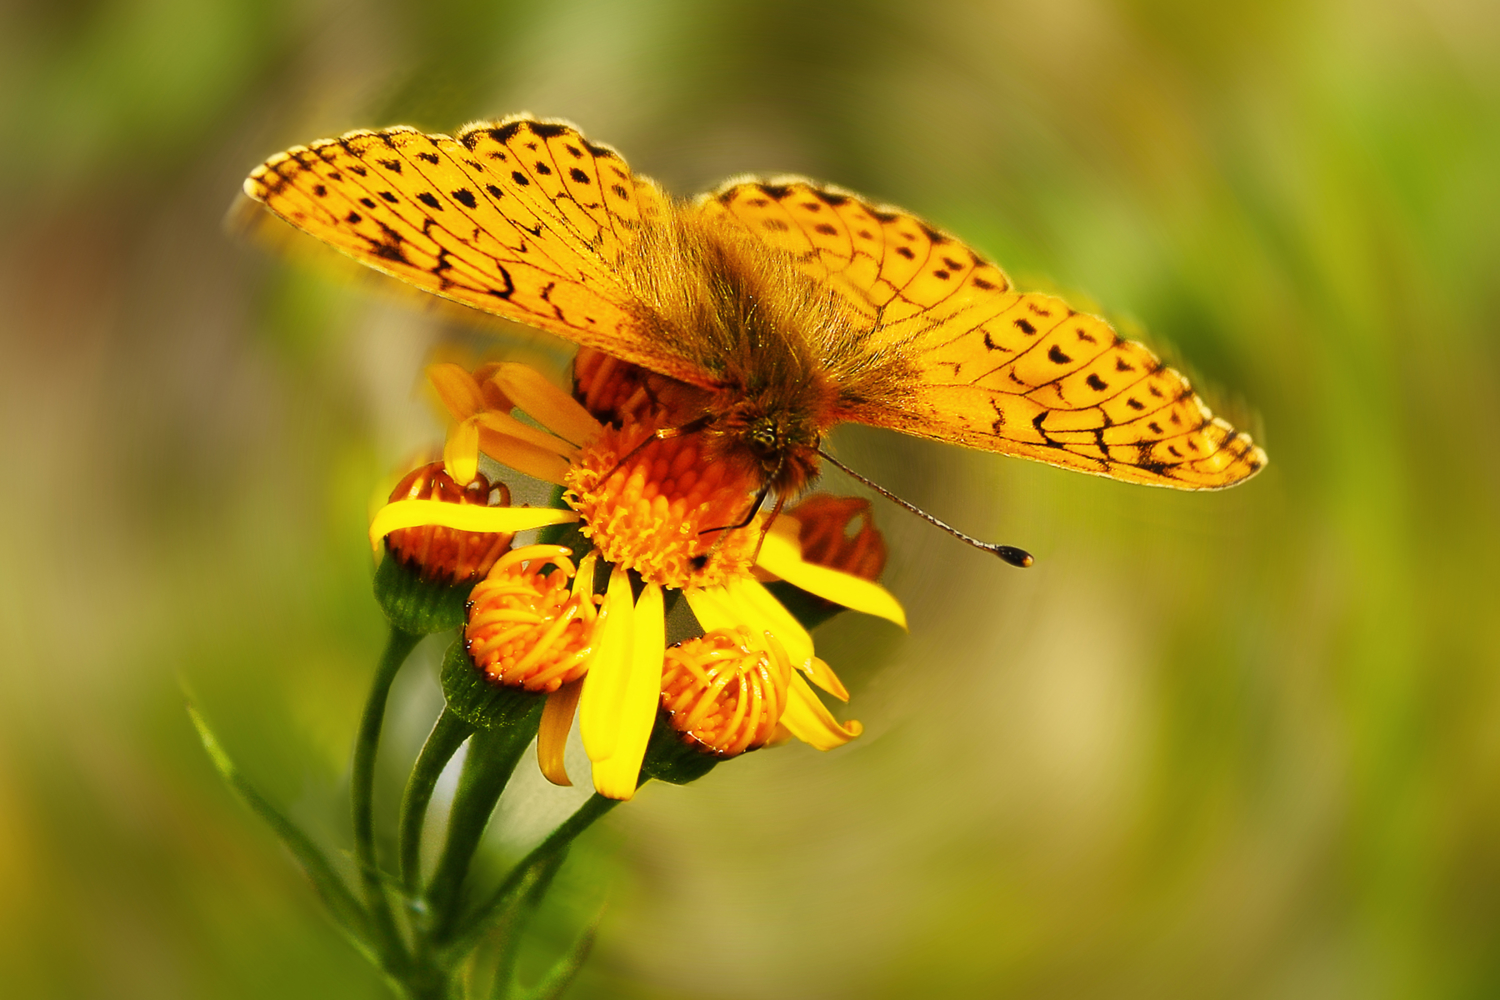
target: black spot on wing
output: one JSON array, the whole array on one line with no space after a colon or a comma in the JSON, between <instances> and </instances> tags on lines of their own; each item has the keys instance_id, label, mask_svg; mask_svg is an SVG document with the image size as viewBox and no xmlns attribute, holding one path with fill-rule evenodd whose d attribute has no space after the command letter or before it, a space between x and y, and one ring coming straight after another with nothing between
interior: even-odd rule
<instances>
[{"instance_id":1,"label":"black spot on wing","mask_svg":"<svg viewBox=\"0 0 1500 1000\"><path fill-rule=\"evenodd\" d=\"M1096 373L1091 373L1085 381L1088 386L1096 391L1102 392L1109 387Z\"/></svg>"},{"instance_id":2,"label":"black spot on wing","mask_svg":"<svg viewBox=\"0 0 1500 1000\"><path fill-rule=\"evenodd\" d=\"M531 182L527 176L520 171L512 171L512 180L518 185L524 187L529 186Z\"/></svg>"},{"instance_id":3,"label":"black spot on wing","mask_svg":"<svg viewBox=\"0 0 1500 1000\"><path fill-rule=\"evenodd\" d=\"M432 193L423 191L417 195L418 200L428 207L434 210L441 211L442 207L435 196Z\"/></svg>"},{"instance_id":4,"label":"black spot on wing","mask_svg":"<svg viewBox=\"0 0 1500 1000\"><path fill-rule=\"evenodd\" d=\"M1054 344L1049 350L1048 355L1049 360L1056 364L1068 364L1072 359L1061 350L1058 345Z\"/></svg>"},{"instance_id":5,"label":"black spot on wing","mask_svg":"<svg viewBox=\"0 0 1500 1000\"><path fill-rule=\"evenodd\" d=\"M437 154L429 152L418 152L418 158L430 164L436 165L439 161L439 158Z\"/></svg>"},{"instance_id":6,"label":"black spot on wing","mask_svg":"<svg viewBox=\"0 0 1500 1000\"><path fill-rule=\"evenodd\" d=\"M474 194L466 188L460 188L451 192L451 196L466 208L472 209L477 206L477 201Z\"/></svg>"},{"instance_id":7,"label":"black spot on wing","mask_svg":"<svg viewBox=\"0 0 1500 1000\"><path fill-rule=\"evenodd\" d=\"M589 175L579 168L574 167L569 170L569 177L577 183L584 184L590 184L591 182Z\"/></svg>"},{"instance_id":8,"label":"black spot on wing","mask_svg":"<svg viewBox=\"0 0 1500 1000\"><path fill-rule=\"evenodd\" d=\"M517 133L525 122L519 120L510 122L498 127L489 130L489 135L498 143L505 144Z\"/></svg>"},{"instance_id":9,"label":"black spot on wing","mask_svg":"<svg viewBox=\"0 0 1500 1000\"><path fill-rule=\"evenodd\" d=\"M570 131L567 126L555 123L533 122L530 130L536 135L544 139L551 139Z\"/></svg>"}]
</instances>

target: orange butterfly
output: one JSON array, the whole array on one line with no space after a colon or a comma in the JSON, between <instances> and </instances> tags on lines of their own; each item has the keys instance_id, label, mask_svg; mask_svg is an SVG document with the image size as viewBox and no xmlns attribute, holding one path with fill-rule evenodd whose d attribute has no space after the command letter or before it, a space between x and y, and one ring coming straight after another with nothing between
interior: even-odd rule
<instances>
[{"instance_id":1,"label":"orange butterfly","mask_svg":"<svg viewBox=\"0 0 1500 1000\"><path fill-rule=\"evenodd\" d=\"M1187 489L1217 489L1240 483L1266 465L1265 452L1205 407L1186 380L1141 344L1121 338L1103 319L1076 312L1055 296L1016 292L1005 274L961 242L907 213L799 178L736 178L689 203L674 202L651 180L635 175L615 150L589 141L572 125L522 116L468 126L453 138L404 128L353 132L278 153L249 174L244 190L286 221L372 267L457 302L547 331L698 388L698 418L676 432L702 432L712 455L751 463L764 487L783 497L796 492L817 473L822 437L841 420L859 422L1133 482Z\"/></svg>"}]
</instances>

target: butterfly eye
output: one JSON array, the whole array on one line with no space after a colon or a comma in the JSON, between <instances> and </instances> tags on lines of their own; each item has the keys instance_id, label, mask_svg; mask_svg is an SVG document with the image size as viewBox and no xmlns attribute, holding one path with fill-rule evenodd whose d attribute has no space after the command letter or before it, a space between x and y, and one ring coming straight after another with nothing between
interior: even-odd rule
<instances>
[{"instance_id":1,"label":"butterfly eye","mask_svg":"<svg viewBox=\"0 0 1500 1000\"><path fill-rule=\"evenodd\" d=\"M755 451L762 455L773 454L777 449L780 436L778 427L774 419L766 416L753 422L746 431L746 440Z\"/></svg>"}]
</instances>

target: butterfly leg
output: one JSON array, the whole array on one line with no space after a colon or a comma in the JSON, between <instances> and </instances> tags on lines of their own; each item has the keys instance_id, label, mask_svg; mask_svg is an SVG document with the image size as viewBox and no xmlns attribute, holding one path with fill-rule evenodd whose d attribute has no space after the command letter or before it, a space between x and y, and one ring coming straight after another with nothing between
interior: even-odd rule
<instances>
[{"instance_id":1,"label":"butterfly leg","mask_svg":"<svg viewBox=\"0 0 1500 1000\"><path fill-rule=\"evenodd\" d=\"M718 532L727 532L737 530L750 524L759 510L770 489L769 485L762 488L752 500L745 518L737 524L715 527L701 530L698 535L703 535ZM776 512L780 510L784 499L779 497L776 506Z\"/></svg>"},{"instance_id":2,"label":"butterfly leg","mask_svg":"<svg viewBox=\"0 0 1500 1000\"><path fill-rule=\"evenodd\" d=\"M599 481L605 481L617 470L636 456L646 447L655 441L670 440L705 429L712 421L712 414L706 414L677 427L659 428L641 441L622 457L601 477Z\"/></svg>"}]
</instances>

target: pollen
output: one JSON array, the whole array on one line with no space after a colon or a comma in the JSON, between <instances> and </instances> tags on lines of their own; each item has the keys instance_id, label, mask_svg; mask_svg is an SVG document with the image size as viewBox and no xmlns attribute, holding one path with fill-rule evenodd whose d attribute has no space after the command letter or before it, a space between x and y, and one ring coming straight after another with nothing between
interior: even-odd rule
<instances>
[{"instance_id":1,"label":"pollen","mask_svg":"<svg viewBox=\"0 0 1500 1000\"><path fill-rule=\"evenodd\" d=\"M586 557L576 570L565 547L551 545L535 545L517 549L500 558L471 594L464 640L471 659L492 681L534 692L550 692L585 675L593 647L598 616L593 587L593 556Z\"/></svg>"},{"instance_id":2,"label":"pollen","mask_svg":"<svg viewBox=\"0 0 1500 1000\"><path fill-rule=\"evenodd\" d=\"M713 586L749 574L760 532L756 528L728 531L748 520L756 482L734 462L705 460L697 434L652 440L653 427L632 423L619 430L609 429L575 461L567 474L565 500L581 516L581 532L593 541L602 559L638 573L645 581L673 588Z\"/></svg>"},{"instance_id":3,"label":"pollen","mask_svg":"<svg viewBox=\"0 0 1500 1000\"><path fill-rule=\"evenodd\" d=\"M464 531L437 525L426 525L395 530L387 536L391 554L404 564L415 568L426 579L450 583L475 579L486 574L510 545L514 535L506 533ZM412 471L400 481L389 497L392 502L403 500L432 500L463 505L508 506L510 501L508 489L503 483L491 483L481 474L463 487L447 473L442 462L435 462Z\"/></svg>"},{"instance_id":4,"label":"pollen","mask_svg":"<svg viewBox=\"0 0 1500 1000\"><path fill-rule=\"evenodd\" d=\"M775 737L786 703L792 668L784 650L769 636L764 648L757 648L744 628L717 630L666 648L660 701L671 725L691 744L718 756L732 756L763 745Z\"/></svg>"}]
</instances>

